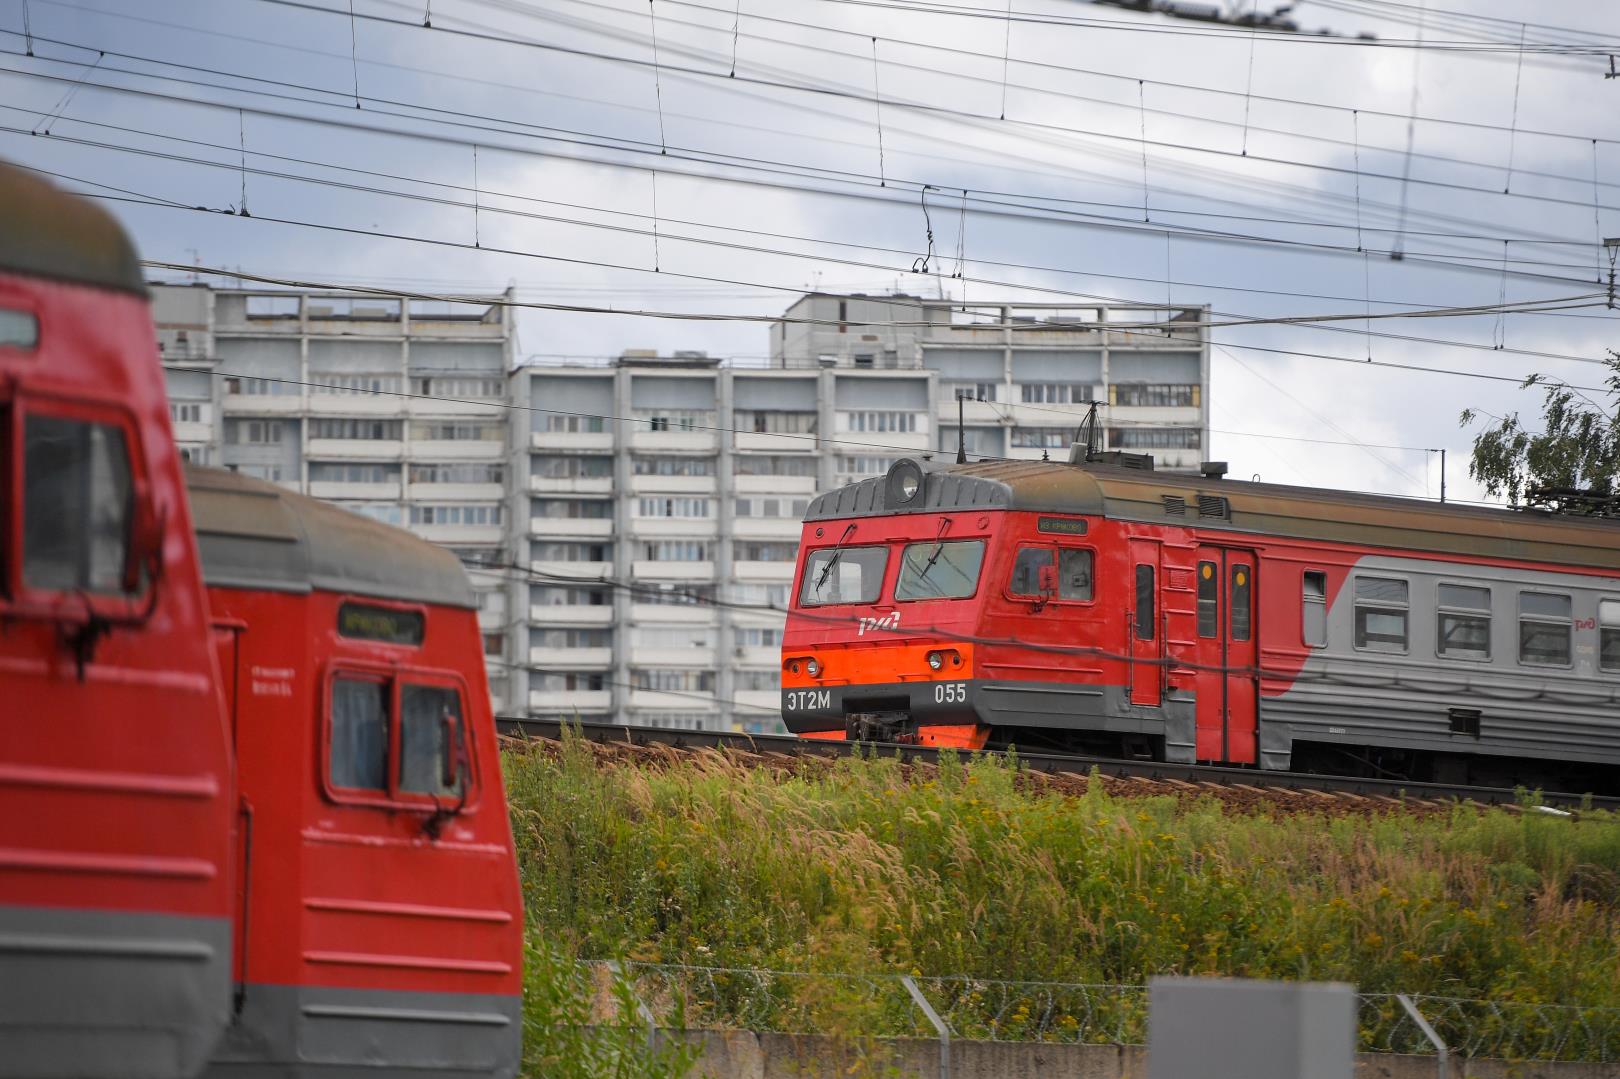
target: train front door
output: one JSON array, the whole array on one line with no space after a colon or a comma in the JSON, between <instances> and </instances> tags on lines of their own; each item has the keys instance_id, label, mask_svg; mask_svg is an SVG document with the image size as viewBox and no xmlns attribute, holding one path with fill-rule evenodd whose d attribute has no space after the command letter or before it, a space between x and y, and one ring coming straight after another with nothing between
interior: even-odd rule
<instances>
[{"instance_id":1,"label":"train front door","mask_svg":"<svg viewBox=\"0 0 1620 1079\"><path fill-rule=\"evenodd\" d=\"M1252 550L1205 546L1199 548L1196 572L1197 758L1203 760L1253 765L1257 759L1258 684L1254 594L1256 559Z\"/></svg>"}]
</instances>

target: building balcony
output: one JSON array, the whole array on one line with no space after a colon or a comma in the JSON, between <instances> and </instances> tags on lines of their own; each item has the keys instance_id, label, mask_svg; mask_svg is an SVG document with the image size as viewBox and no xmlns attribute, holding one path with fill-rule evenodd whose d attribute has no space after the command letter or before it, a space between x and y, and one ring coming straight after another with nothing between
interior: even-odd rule
<instances>
[{"instance_id":1,"label":"building balcony","mask_svg":"<svg viewBox=\"0 0 1620 1079\"><path fill-rule=\"evenodd\" d=\"M505 537L504 529L498 525L460 525L414 524L409 527L412 533L427 541L447 546L466 546L493 545L501 543Z\"/></svg>"},{"instance_id":2,"label":"building balcony","mask_svg":"<svg viewBox=\"0 0 1620 1079\"><path fill-rule=\"evenodd\" d=\"M718 705L713 699L713 692L698 690L665 692L637 689L629 693L629 704L632 709L663 712L705 712L718 715Z\"/></svg>"},{"instance_id":3,"label":"building balcony","mask_svg":"<svg viewBox=\"0 0 1620 1079\"><path fill-rule=\"evenodd\" d=\"M614 607L610 604L595 605L575 604L541 605L530 605L529 620L531 625L542 628L555 625L578 626L608 626L614 623Z\"/></svg>"},{"instance_id":4,"label":"building balcony","mask_svg":"<svg viewBox=\"0 0 1620 1079\"><path fill-rule=\"evenodd\" d=\"M882 452L889 456L898 456L908 452L925 452L931 449L931 435L928 431L908 432L852 432L840 431L835 436L840 453L853 453L863 446Z\"/></svg>"},{"instance_id":5,"label":"building balcony","mask_svg":"<svg viewBox=\"0 0 1620 1079\"><path fill-rule=\"evenodd\" d=\"M435 397L431 399L411 398L403 399L406 414L413 418L455 418L471 416L480 417L504 417L508 411L498 399L459 399Z\"/></svg>"},{"instance_id":6,"label":"building balcony","mask_svg":"<svg viewBox=\"0 0 1620 1079\"><path fill-rule=\"evenodd\" d=\"M206 443L211 440L212 432L212 424L208 422L173 422L173 439L178 443Z\"/></svg>"},{"instance_id":7,"label":"building balcony","mask_svg":"<svg viewBox=\"0 0 1620 1079\"><path fill-rule=\"evenodd\" d=\"M775 669L780 665L782 658L781 646L738 646L732 650L735 664L742 667Z\"/></svg>"},{"instance_id":8,"label":"building balcony","mask_svg":"<svg viewBox=\"0 0 1620 1079\"><path fill-rule=\"evenodd\" d=\"M797 476L747 475L739 474L733 478L733 491L740 495L755 494L800 496L809 497L817 493L818 481L815 476Z\"/></svg>"},{"instance_id":9,"label":"building balcony","mask_svg":"<svg viewBox=\"0 0 1620 1079\"><path fill-rule=\"evenodd\" d=\"M636 537L646 539L669 538L686 538L713 539L718 536L718 524L714 518L636 517L630 520L631 531Z\"/></svg>"},{"instance_id":10,"label":"building balcony","mask_svg":"<svg viewBox=\"0 0 1620 1079\"><path fill-rule=\"evenodd\" d=\"M304 413L306 399L303 395L295 393L286 395L228 394L221 399L221 409L226 416L288 416Z\"/></svg>"},{"instance_id":11,"label":"building balcony","mask_svg":"<svg viewBox=\"0 0 1620 1079\"><path fill-rule=\"evenodd\" d=\"M577 537L596 538L607 538L613 535L614 520L607 518L568 518L534 517L529 520L529 535L539 538L573 538Z\"/></svg>"},{"instance_id":12,"label":"building balcony","mask_svg":"<svg viewBox=\"0 0 1620 1079\"><path fill-rule=\"evenodd\" d=\"M780 540L797 541L802 533L802 522L790 519L739 517L733 520L732 535L738 539Z\"/></svg>"},{"instance_id":13,"label":"building balcony","mask_svg":"<svg viewBox=\"0 0 1620 1079\"><path fill-rule=\"evenodd\" d=\"M589 433L557 432L532 432L530 436L530 448L537 450L564 450L610 452L614 449L615 436L612 431Z\"/></svg>"},{"instance_id":14,"label":"building balcony","mask_svg":"<svg viewBox=\"0 0 1620 1079\"><path fill-rule=\"evenodd\" d=\"M410 500L455 502L466 501L496 502L505 500L506 492L502 484L496 483L410 483L406 488L406 495Z\"/></svg>"},{"instance_id":15,"label":"building balcony","mask_svg":"<svg viewBox=\"0 0 1620 1079\"><path fill-rule=\"evenodd\" d=\"M612 707L612 690L590 691L549 691L531 690L529 696L529 706L531 710L551 715L561 715L566 718L572 718L573 714L602 713L610 711Z\"/></svg>"},{"instance_id":16,"label":"building balcony","mask_svg":"<svg viewBox=\"0 0 1620 1079\"><path fill-rule=\"evenodd\" d=\"M412 459L419 461L502 461L506 454L504 441L485 439L451 440L413 440L409 444Z\"/></svg>"},{"instance_id":17,"label":"building balcony","mask_svg":"<svg viewBox=\"0 0 1620 1079\"><path fill-rule=\"evenodd\" d=\"M793 578L795 563L790 561L773 561L765 562L740 560L733 563L733 576L739 580L772 583L789 583Z\"/></svg>"},{"instance_id":18,"label":"building balcony","mask_svg":"<svg viewBox=\"0 0 1620 1079\"><path fill-rule=\"evenodd\" d=\"M967 400L962 403L962 417L965 425L974 426L995 426L1001 423L1006 411L1011 405L974 400ZM953 396L946 394L939 398L938 422L942 426L956 427L958 418L958 403Z\"/></svg>"},{"instance_id":19,"label":"building balcony","mask_svg":"<svg viewBox=\"0 0 1620 1079\"><path fill-rule=\"evenodd\" d=\"M718 661L715 647L694 647L682 648L660 647L631 647L630 659L633 664L646 667L696 669L704 670L716 668Z\"/></svg>"},{"instance_id":20,"label":"building balcony","mask_svg":"<svg viewBox=\"0 0 1620 1079\"><path fill-rule=\"evenodd\" d=\"M632 450L655 453L703 454L718 452L718 433L711 431L642 431L631 433L630 440Z\"/></svg>"},{"instance_id":21,"label":"building balcony","mask_svg":"<svg viewBox=\"0 0 1620 1079\"><path fill-rule=\"evenodd\" d=\"M357 460L392 462L401 460L404 452L404 442L397 440L341 439L310 438L307 445L306 456L311 459Z\"/></svg>"},{"instance_id":22,"label":"building balcony","mask_svg":"<svg viewBox=\"0 0 1620 1079\"><path fill-rule=\"evenodd\" d=\"M491 609L483 609L477 612L477 620L481 631L494 633L502 630L506 623L505 608L499 610Z\"/></svg>"},{"instance_id":23,"label":"building balcony","mask_svg":"<svg viewBox=\"0 0 1620 1079\"><path fill-rule=\"evenodd\" d=\"M401 486L397 481L376 483L313 481L309 483L309 496L317 498L331 500L341 499L375 501L391 501L399 499Z\"/></svg>"},{"instance_id":24,"label":"building balcony","mask_svg":"<svg viewBox=\"0 0 1620 1079\"><path fill-rule=\"evenodd\" d=\"M638 625L657 624L688 624L717 625L717 609L709 604L674 605L632 602L630 610L631 621ZM633 598L643 594L639 591L631 594Z\"/></svg>"},{"instance_id":25,"label":"building balcony","mask_svg":"<svg viewBox=\"0 0 1620 1079\"><path fill-rule=\"evenodd\" d=\"M637 475L631 477L630 490L633 495L674 494L714 495L717 490L717 479L712 476L671 476Z\"/></svg>"},{"instance_id":26,"label":"building balcony","mask_svg":"<svg viewBox=\"0 0 1620 1079\"><path fill-rule=\"evenodd\" d=\"M663 581L678 582L710 582L714 579L715 565L713 561L664 561L636 560L631 563L632 577L640 583Z\"/></svg>"},{"instance_id":27,"label":"building balcony","mask_svg":"<svg viewBox=\"0 0 1620 1079\"><path fill-rule=\"evenodd\" d=\"M614 484L612 477L590 478L555 478L531 476L529 482L529 489L532 493L543 494L591 495L612 495Z\"/></svg>"},{"instance_id":28,"label":"building balcony","mask_svg":"<svg viewBox=\"0 0 1620 1079\"><path fill-rule=\"evenodd\" d=\"M781 708L780 691L750 691L736 691L732 696L742 718L755 713L768 713L773 715L779 712Z\"/></svg>"},{"instance_id":29,"label":"building balcony","mask_svg":"<svg viewBox=\"0 0 1620 1079\"><path fill-rule=\"evenodd\" d=\"M609 647L560 648L550 647L534 647L529 650L528 662L533 666L551 669L582 670L605 670L613 665L613 649Z\"/></svg>"},{"instance_id":30,"label":"building balcony","mask_svg":"<svg viewBox=\"0 0 1620 1079\"><path fill-rule=\"evenodd\" d=\"M814 453L818 445L817 436L808 433L798 434L745 432L740 431L734 435L734 448L739 451L750 451L770 453Z\"/></svg>"},{"instance_id":31,"label":"building balcony","mask_svg":"<svg viewBox=\"0 0 1620 1079\"><path fill-rule=\"evenodd\" d=\"M404 399L396 395L353 392L335 393L311 392L307 399L308 412L313 415L330 416L398 417L404 414ZM323 378L321 374L312 373L309 381L320 382Z\"/></svg>"},{"instance_id":32,"label":"building balcony","mask_svg":"<svg viewBox=\"0 0 1620 1079\"><path fill-rule=\"evenodd\" d=\"M610 561L571 561L531 560L529 569L532 573L542 578L538 583L566 585L570 581L589 583L613 576L614 563Z\"/></svg>"},{"instance_id":33,"label":"building balcony","mask_svg":"<svg viewBox=\"0 0 1620 1079\"><path fill-rule=\"evenodd\" d=\"M1129 426L1134 424L1171 425L1197 427L1202 425L1202 409L1198 406L1173 407L1167 406L1131 406L1117 405L1107 407L1102 412L1105 426Z\"/></svg>"}]
</instances>

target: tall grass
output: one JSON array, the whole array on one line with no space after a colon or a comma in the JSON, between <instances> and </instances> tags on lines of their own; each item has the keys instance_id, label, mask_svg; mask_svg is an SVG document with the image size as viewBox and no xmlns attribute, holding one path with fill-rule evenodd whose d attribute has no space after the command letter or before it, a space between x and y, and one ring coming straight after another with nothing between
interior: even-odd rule
<instances>
[{"instance_id":1,"label":"tall grass","mask_svg":"<svg viewBox=\"0 0 1620 1079\"><path fill-rule=\"evenodd\" d=\"M1366 992L1398 992L1596 1006L1620 1006L1620 820L1593 814L1580 821L1470 809L1420 819L1399 813L1378 817L1229 815L1215 804L1109 797L1097 782L1080 798L1020 789L1005 763L947 760L925 777L885 760L847 760L796 775L741 766L718 756L600 766L589 747L569 741L561 752L517 751L507 756L507 777L531 931L568 956L800 971L885 972L1092 983L1138 983L1160 972L1348 981Z\"/></svg>"}]
</instances>

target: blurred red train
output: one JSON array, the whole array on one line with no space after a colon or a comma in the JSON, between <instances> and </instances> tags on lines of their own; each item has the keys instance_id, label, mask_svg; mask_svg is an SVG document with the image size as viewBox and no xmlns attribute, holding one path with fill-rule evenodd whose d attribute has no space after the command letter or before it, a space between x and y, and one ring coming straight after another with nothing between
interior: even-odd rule
<instances>
[{"instance_id":1,"label":"blurred red train","mask_svg":"<svg viewBox=\"0 0 1620 1079\"><path fill-rule=\"evenodd\" d=\"M519 1061L522 911L472 593L454 557L405 533L230 473L180 469L139 265L126 237L108 215L20 171L0 166L0 613L0 1077L252 1075L514 1075Z\"/></svg>"}]
</instances>

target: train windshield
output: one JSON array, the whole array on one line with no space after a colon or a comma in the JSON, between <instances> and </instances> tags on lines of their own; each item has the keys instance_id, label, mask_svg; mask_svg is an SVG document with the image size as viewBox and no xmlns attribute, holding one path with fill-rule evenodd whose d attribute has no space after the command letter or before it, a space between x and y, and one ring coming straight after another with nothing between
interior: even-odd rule
<instances>
[{"instance_id":1,"label":"train windshield","mask_svg":"<svg viewBox=\"0 0 1620 1079\"><path fill-rule=\"evenodd\" d=\"M889 549L883 546L825 548L811 552L807 558L800 593L800 605L805 606L820 606L838 604L873 603L881 594Z\"/></svg>"},{"instance_id":2,"label":"train windshield","mask_svg":"<svg viewBox=\"0 0 1620 1079\"><path fill-rule=\"evenodd\" d=\"M903 551L901 568L895 591L896 601L967 598L976 591L986 544L981 540L937 541L909 544Z\"/></svg>"}]
</instances>

